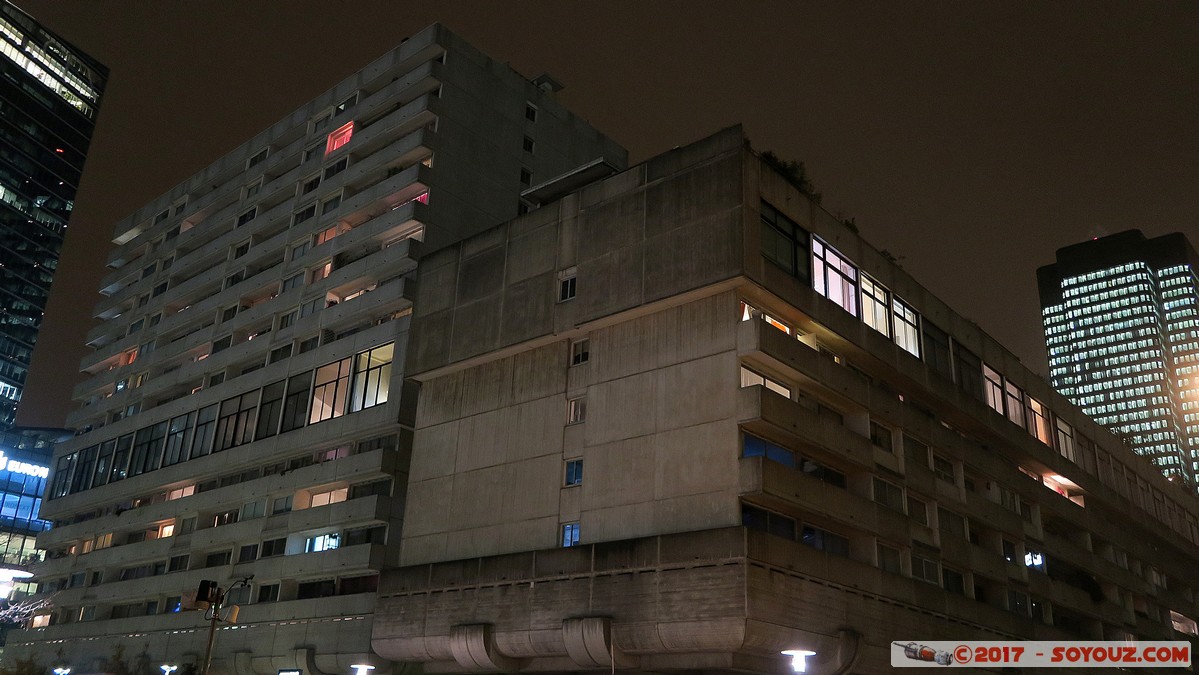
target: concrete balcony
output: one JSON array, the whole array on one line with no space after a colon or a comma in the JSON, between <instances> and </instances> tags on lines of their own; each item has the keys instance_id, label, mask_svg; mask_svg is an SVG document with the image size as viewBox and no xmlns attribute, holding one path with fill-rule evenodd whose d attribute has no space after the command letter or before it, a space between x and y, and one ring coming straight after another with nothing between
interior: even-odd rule
<instances>
[{"instance_id":1,"label":"concrete balcony","mask_svg":"<svg viewBox=\"0 0 1199 675\"><path fill-rule=\"evenodd\" d=\"M260 478L253 481L205 491L180 499L155 503L78 523L59 526L39 534L38 547L52 549L106 532L123 533L148 529L152 524L175 519L181 514L201 512L214 513L239 507L247 501L247 488L254 494L278 494L335 482L357 483L391 476L403 469L399 451L379 449ZM72 513L87 505L111 504L156 490L189 484L227 469L227 457L250 446L235 449L157 470L153 472L47 502L51 514ZM181 541L190 547L190 534L155 541L174 541L173 547ZM273 516L244 522L256 522L268 529ZM77 557L84 561L110 548ZM275 438L286 438L297 431ZM379 508L354 506L346 508Z\"/></svg>"},{"instance_id":2,"label":"concrete balcony","mask_svg":"<svg viewBox=\"0 0 1199 675\"><path fill-rule=\"evenodd\" d=\"M851 431L835 421L808 410L796 402L757 385L740 389L737 393L737 416L742 428L752 433L781 441L788 447L810 456L817 461L827 457L835 457L839 466L848 463L863 470L872 469L874 465L873 447L868 439Z\"/></svg>"}]
</instances>

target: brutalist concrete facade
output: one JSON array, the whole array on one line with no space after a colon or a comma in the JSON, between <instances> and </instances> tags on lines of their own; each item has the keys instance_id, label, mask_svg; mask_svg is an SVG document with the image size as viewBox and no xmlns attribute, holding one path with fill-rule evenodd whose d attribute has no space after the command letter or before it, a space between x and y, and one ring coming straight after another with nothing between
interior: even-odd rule
<instances>
[{"instance_id":1,"label":"brutalist concrete facade","mask_svg":"<svg viewBox=\"0 0 1199 675\"><path fill-rule=\"evenodd\" d=\"M413 406L403 396L414 271L421 255L517 215L525 188L598 158L623 167L624 151L553 100L552 91L485 56L438 24L422 31L115 226L111 267L88 339L94 350L80 366L89 377L74 391L81 408L69 420L84 433L57 447L43 516L55 525L38 539L50 557L37 571L41 596L52 603L25 630L10 634L8 654L35 654L79 673L113 670L106 660L118 644L132 660L200 667L208 629L199 612L180 611L203 579L234 589L228 603L242 606L237 624L220 626L212 672L271 675L282 669L345 674L353 664L388 665L369 648L378 572L398 564Z\"/></svg>"},{"instance_id":2,"label":"brutalist concrete facade","mask_svg":"<svg viewBox=\"0 0 1199 675\"><path fill-rule=\"evenodd\" d=\"M397 662L421 662L426 672L623 670L629 672L787 672L784 649L809 649L819 671L870 673L889 671L889 645L896 640L1196 639L1199 503L1073 407L999 344L933 296L886 256L816 205L750 149L738 127L646 162L421 260L408 372L420 385L399 569L382 574L372 645L379 655Z\"/></svg>"}]
</instances>

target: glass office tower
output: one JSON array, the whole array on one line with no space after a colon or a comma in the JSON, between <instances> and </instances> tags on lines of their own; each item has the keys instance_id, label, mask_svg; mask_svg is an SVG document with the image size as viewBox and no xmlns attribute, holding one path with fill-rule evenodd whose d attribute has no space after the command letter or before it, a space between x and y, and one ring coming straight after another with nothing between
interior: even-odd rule
<instances>
[{"instance_id":1,"label":"glass office tower","mask_svg":"<svg viewBox=\"0 0 1199 675\"><path fill-rule=\"evenodd\" d=\"M9 2L0 2L0 213L0 429L11 426L21 396L94 125L107 74L105 66L61 40Z\"/></svg>"},{"instance_id":2,"label":"glass office tower","mask_svg":"<svg viewBox=\"0 0 1199 675\"><path fill-rule=\"evenodd\" d=\"M1199 299L1196 275L1199 257L1184 235L1176 233L1147 240L1140 231L1133 230L1058 249L1055 263L1037 270L1052 384L1097 421L1121 435L1137 453L1149 456L1166 475L1179 475L1195 483L1199 472Z\"/></svg>"}]
</instances>

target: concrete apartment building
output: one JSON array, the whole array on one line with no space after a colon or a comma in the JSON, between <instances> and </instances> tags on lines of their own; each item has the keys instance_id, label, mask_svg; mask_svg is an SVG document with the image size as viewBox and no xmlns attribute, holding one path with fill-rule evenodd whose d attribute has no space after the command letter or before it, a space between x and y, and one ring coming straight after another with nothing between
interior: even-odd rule
<instances>
[{"instance_id":1,"label":"concrete apartment building","mask_svg":"<svg viewBox=\"0 0 1199 675\"><path fill-rule=\"evenodd\" d=\"M384 664L370 649L370 630L379 571L399 563L411 421L401 405L414 273L420 255L517 215L529 185L588 163L624 167L625 151L553 101L553 80L529 81L434 24L116 225L113 250L95 314L103 322L87 335L93 351L80 365L87 378L73 393L81 406L68 421L83 433L58 447L42 514L55 525L38 539L51 558L38 569L39 589L53 605L35 616L27 630L10 633L9 654L35 654L81 673L102 671L115 645L151 663L199 666L208 628L199 613L180 610L202 579L216 580L242 608L236 625L218 631L214 673L347 673L352 664Z\"/></svg>"},{"instance_id":2,"label":"concrete apartment building","mask_svg":"<svg viewBox=\"0 0 1199 675\"><path fill-rule=\"evenodd\" d=\"M382 573L373 639L375 652L398 663L421 663L425 672L624 670L630 672L789 672L783 649L810 650L816 672L880 673L889 670L889 645L896 640L1179 640L1199 644L1199 501L1133 454L967 319L951 310L888 258L812 202L750 149L739 128L731 128L552 201L553 185L538 189L547 202L532 212L421 259L407 374L420 384L399 568Z\"/></svg>"},{"instance_id":3,"label":"concrete apartment building","mask_svg":"<svg viewBox=\"0 0 1199 675\"><path fill-rule=\"evenodd\" d=\"M1136 229L1058 249L1055 262L1037 270L1052 384L1059 391L1095 419L1121 436L1135 452L1151 458L1164 474L1182 478L1199 486L1199 278L1199 254L1181 232L1148 239Z\"/></svg>"}]
</instances>

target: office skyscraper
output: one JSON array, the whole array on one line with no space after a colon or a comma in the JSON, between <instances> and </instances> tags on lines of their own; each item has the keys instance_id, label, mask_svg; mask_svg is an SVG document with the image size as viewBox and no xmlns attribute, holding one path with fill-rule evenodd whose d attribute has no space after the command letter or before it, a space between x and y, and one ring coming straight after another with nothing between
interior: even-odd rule
<instances>
[{"instance_id":1,"label":"office skyscraper","mask_svg":"<svg viewBox=\"0 0 1199 675\"><path fill-rule=\"evenodd\" d=\"M1181 475L1193 484L1199 484L1199 284L1199 255L1180 232L1147 240L1140 231L1132 230L1059 249L1054 263L1037 270L1052 385L1097 421L1122 437L1135 452L1149 457L1167 475Z\"/></svg>"},{"instance_id":2,"label":"office skyscraper","mask_svg":"<svg viewBox=\"0 0 1199 675\"><path fill-rule=\"evenodd\" d=\"M38 572L40 589L54 604L32 618L31 629L10 636L8 649L48 655L62 644L77 672L96 672L116 642L135 654L193 664L203 654L206 634L200 614L180 611L201 580L215 580L243 610L234 629L220 631L214 667L227 672L345 672L352 663L371 663L370 626L379 572L398 561L411 433L403 386L414 272L420 256L514 216L530 203L521 192L579 165L624 167L625 151L555 102L550 79L528 80L435 24L416 35L114 226L114 243L89 345L69 425L84 432L57 450L42 515L55 525L38 539L51 557Z\"/></svg>"},{"instance_id":3,"label":"office skyscraper","mask_svg":"<svg viewBox=\"0 0 1199 675\"><path fill-rule=\"evenodd\" d=\"M0 4L0 154L0 428L12 426L36 340L107 77L107 68L42 27L33 19L6 0Z\"/></svg>"}]
</instances>

